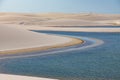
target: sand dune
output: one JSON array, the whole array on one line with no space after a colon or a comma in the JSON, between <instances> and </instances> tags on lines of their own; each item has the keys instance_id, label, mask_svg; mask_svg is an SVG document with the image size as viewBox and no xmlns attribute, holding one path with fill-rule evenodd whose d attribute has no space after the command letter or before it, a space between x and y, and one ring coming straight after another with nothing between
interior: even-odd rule
<instances>
[{"instance_id":1,"label":"sand dune","mask_svg":"<svg viewBox=\"0 0 120 80\"><path fill-rule=\"evenodd\" d=\"M21 13L23 14L17 13L0 13L0 23L7 24L11 24L26 25L34 25L49 26L63 26L61 25L67 26L71 25L72 26L101 26L108 25L115 26L120 25L119 22L120 24L120 14L103 14L87 13L75 14L55 13L38 14L29 14L25 13L27 14L23 13L25 14Z\"/></svg>"},{"instance_id":2,"label":"sand dune","mask_svg":"<svg viewBox=\"0 0 120 80\"><path fill-rule=\"evenodd\" d=\"M61 37L61 36L50 35L39 33L34 32L19 28L15 26L7 26L1 25L0 28L0 53L15 50L22 50L27 51L24 49L31 49L35 50L32 48L37 48L39 50L43 49L43 51L45 47L50 48L52 45L54 48L57 47L67 46L69 45L68 43L72 43L71 42L76 44L77 41L76 40L78 39L75 40L76 42L73 42L75 41L72 38ZM70 44L71 46L73 44ZM79 44L79 41L78 42Z\"/></svg>"},{"instance_id":3,"label":"sand dune","mask_svg":"<svg viewBox=\"0 0 120 80\"><path fill-rule=\"evenodd\" d=\"M103 14L87 13L76 14L54 13L50 13L36 14L14 13L0 13L0 22L1 24L5 24L19 26L22 28L30 30L49 30L56 31L54 30L61 31L74 31L81 32L79 31L84 32L120 32L120 29L118 28L114 29L116 28L108 28L110 29L104 28L82 28L84 27L80 28L77 27L77 28L74 26L120 26L120 14ZM73 26L74 27L69 27L69 26Z\"/></svg>"}]
</instances>

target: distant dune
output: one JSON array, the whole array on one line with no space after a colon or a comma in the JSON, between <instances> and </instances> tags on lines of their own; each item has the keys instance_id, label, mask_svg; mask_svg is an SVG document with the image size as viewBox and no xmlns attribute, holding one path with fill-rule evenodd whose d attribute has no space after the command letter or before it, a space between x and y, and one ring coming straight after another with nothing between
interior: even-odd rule
<instances>
[{"instance_id":1,"label":"distant dune","mask_svg":"<svg viewBox=\"0 0 120 80\"><path fill-rule=\"evenodd\" d=\"M37 14L29 14L25 13L27 14L13 13L0 13L0 23L5 24L12 24L27 25L34 25L49 26L108 26L106 25L111 26L119 26L120 24L120 14L101 14L89 13L73 14L57 13L53 13Z\"/></svg>"}]
</instances>

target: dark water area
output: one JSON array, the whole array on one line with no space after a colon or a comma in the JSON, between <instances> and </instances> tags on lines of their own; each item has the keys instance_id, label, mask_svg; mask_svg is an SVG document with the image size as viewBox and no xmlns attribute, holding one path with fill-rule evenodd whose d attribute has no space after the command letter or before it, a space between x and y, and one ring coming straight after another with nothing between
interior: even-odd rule
<instances>
[{"instance_id":1,"label":"dark water area","mask_svg":"<svg viewBox=\"0 0 120 80\"><path fill-rule=\"evenodd\" d=\"M82 36L99 39L104 41L104 44L101 45L96 47L91 48L84 50L80 50L64 52L56 54L49 55L43 56L37 56L25 58L11 59L0 60L0 73L6 73L22 75L36 76L52 78L58 78L62 80L81 80L79 79L88 80L120 80L120 33L104 33L86 32L67 32L49 31L35 31L45 33L62 35L75 36Z\"/></svg>"}]
</instances>

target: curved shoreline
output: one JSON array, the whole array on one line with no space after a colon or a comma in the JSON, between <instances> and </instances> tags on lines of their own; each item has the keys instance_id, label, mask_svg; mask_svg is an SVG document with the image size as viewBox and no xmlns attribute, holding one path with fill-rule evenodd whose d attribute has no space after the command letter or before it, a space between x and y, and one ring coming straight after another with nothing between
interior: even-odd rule
<instances>
[{"instance_id":1,"label":"curved shoreline","mask_svg":"<svg viewBox=\"0 0 120 80\"><path fill-rule=\"evenodd\" d=\"M15 26L12 26L0 25L1 29L0 30L0 45L1 43L0 50L0 55L3 54L17 53L30 52L35 51L48 50L46 49L60 48L64 47L71 46L78 44L82 44L83 42L83 40L75 38L65 36L55 35L46 34L40 33L35 32L26 30L27 29L22 29Z\"/></svg>"},{"instance_id":2,"label":"curved shoreline","mask_svg":"<svg viewBox=\"0 0 120 80\"><path fill-rule=\"evenodd\" d=\"M61 27L63 28L59 27L52 27L44 26L46 27L41 27L35 26L37 27L27 26L26 29L31 30L38 30L47 31L45 30L54 31L64 31L77 32L120 32L120 28L81 28L67 27Z\"/></svg>"},{"instance_id":3,"label":"curved shoreline","mask_svg":"<svg viewBox=\"0 0 120 80\"><path fill-rule=\"evenodd\" d=\"M83 37L71 36L74 38L79 38L84 40L85 42L83 44L87 44L83 46L82 44L82 48L81 46L79 47L78 48L79 45L75 48L76 47L72 48L65 50L67 49L63 50L56 51L54 52L55 51L46 53L44 55L54 54L57 53L70 51L77 50L81 50L89 48L98 46L104 43L102 40L97 39L93 38ZM11 75L7 74L9 75L4 74L0 74L0 76L3 76L1 78L5 79L6 77L6 76L12 78L12 80L16 80L17 76L18 77L22 79L31 80L60 80L58 79L42 78L40 76L39 78L35 77L23 76ZM14 56L9 58L9 57L4 58L0 58L1 59L9 59L20 58L32 57L36 56L40 56L43 54L40 54L36 55L38 54L35 54L31 55L26 55L18 56ZM88 40L89 42L90 40L91 44L88 44L87 43ZM3 77L4 75L5 77L5 78ZM65 34L65 36L66 36L66 35ZM24 57L22 57L22 56L23 56Z\"/></svg>"},{"instance_id":4,"label":"curved shoreline","mask_svg":"<svg viewBox=\"0 0 120 80\"><path fill-rule=\"evenodd\" d=\"M4 54L4 55L11 54L9 55L17 53L30 52L34 51L33 52L35 51L46 50L50 49L59 48L71 46L79 44L82 44L84 41L80 39L69 37L59 36L55 36L58 38L52 39L56 41L54 42L58 42L56 43L47 45L49 46L35 47L23 49L13 50L6 50L0 51L0 56ZM9 75L5 74L1 74L0 72L0 76L2 80L5 80L3 79L8 80L6 79L16 80L16 78L17 78L21 80L21 79L30 80L59 80L57 79L53 79L45 78L37 77L39 78L35 77L23 76L11 75L7 74ZM42 37L38 35L41 33L37 33L36 36L38 37ZM64 39L66 40L61 40L61 43L60 40L55 40L56 39ZM5 29L10 30L8 29L10 28L7 29L7 28L3 28L3 32L4 30ZM5 39L3 36L4 39L2 40L6 39L6 37L8 37L10 37L5 35L6 36ZM50 36L45 35L46 37L50 37ZM3 58L6 59L4 57L1 57L2 60ZM54 36L55 35L51 35L51 37ZM45 43L48 44L48 43L49 42ZM30 33L29 31L28 33ZM32 32L34 33L36 32ZM4 33L3 35L4 37ZM32 34L34 35L36 34ZM7 41L9 41L8 39ZM42 45L41 43L40 45ZM34 39L34 36L33 37Z\"/></svg>"},{"instance_id":5,"label":"curved shoreline","mask_svg":"<svg viewBox=\"0 0 120 80\"><path fill-rule=\"evenodd\" d=\"M35 53L28 54L14 55L14 54L11 56L2 57L0 58L1 60L5 59L9 59L20 58L33 57L37 56L41 56L53 54L65 52L73 51L82 50L94 47L104 44L104 41L103 41L99 39L93 38L84 37L71 36L72 37L76 38L77 37L79 40L79 38L84 40L84 43L79 45L72 46L66 47L62 49L62 48L59 50L55 50L55 51L51 49L49 51L40 53L39 52ZM66 36L65 34L64 36Z\"/></svg>"},{"instance_id":6,"label":"curved shoreline","mask_svg":"<svg viewBox=\"0 0 120 80\"><path fill-rule=\"evenodd\" d=\"M71 36L67 38L71 38L72 40L71 42L68 43L66 43L67 45L64 44L65 46L64 47L67 47L67 46L73 46L73 42L74 42L74 45L77 45L78 43L81 44L81 41L83 44L88 43L85 40L87 40L87 39L94 42L95 43L91 44L92 45L82 46L83 47L73 48L73 49L63 50L63 52L66 52L66 51L73 51L73 50L82 50L82 49L86 49L86 48L94 47L102 44L102 41L97 39L89 38L88 37L77 37L77 36ZM8 77L14 78L12 80L15 80L18 77L23 79L26 79L27 80L28 79L28 80L36 80L37 79L37 80L58 80L59 79L41 78L41 77L38 77L38 78L37 77L29 77L29 76L16 76L16 75L10 75L8 74L8 75L5 74L2 74L0 76L2 75L2 76L7 76ZM14 59L14 58L22 58L21 56L13 56L13 57L9 58L6 57L6 58L4 58L4 59ZM34 56L28 54L28 57L41 56L39 54L37 55L36 54L33 54ZM27 55L22 55L22 56L27 57ZM63 37L66 37L67 35L63 35ZM62 43L61 46L59 45L61 47L63 47ZM56 52L53 52L53 55L54 53L57 53L57 51ZM58 51L58 52L62 52L62 51ZM56 47L53 47L53 48L56 48ZM0 59L3 59L3 58L0 58ZM46 55L47 53L44 54ZM5 78L3 77L4 80ZM81 40L82 39L82 40ZM72 42L72 43L71 43ZM84 43L83 42L84 42ZM50 53L51 54L51 53ZM49 54L48 54L49 55ZM2 77L1 77L2 78ZM15 79L14 79L15 78Z\"/></svg>"},{"instance_id":7,"label":"curved shoreline","mask_svg":"<svg viewBox=\"0 0 120 80\"><path fill-rule=\"evenodd\" d=\"M1 51L0 50L0 54L9 54L20 53L31 52L38 51L42 51L50 49L61 48L70 46L74 46L75 45L84 43L84 41L80 39L68 37L67 38L71 39L71 41L63 44L59 44L50 46L36 47L32 48L21 49L15 50Z\"/></svg>"}]
</instances>

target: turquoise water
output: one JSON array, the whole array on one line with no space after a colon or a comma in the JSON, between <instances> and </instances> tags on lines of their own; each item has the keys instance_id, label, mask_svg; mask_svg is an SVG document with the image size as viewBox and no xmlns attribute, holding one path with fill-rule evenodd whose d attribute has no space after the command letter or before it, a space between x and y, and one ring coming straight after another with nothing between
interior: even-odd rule
<instances>
[{"instance_id":1,"label":"turquoise water","mask_svg":"<svg viewBox=\"0 0 120 80\"><path fill-rule=\"evenodd\" d=\"M62 80L78 80L82 79L89 80L102 79L107 80L111 79L116 80L120 80L120 40L120 33L95 33L73 32L66 32L40 31L36 31L39 32L48 33L64 35L73 36L83 36L87 37L100 39L104 41L104 44L93 48L91 48L84 50L76 50L68 52L64 52L50 55L41 56L37 56L25 58L11 59L0 60L0 73L8 73L22 75L38 76L42 77L59 78Z\"/></svg>"}]
</instances>

